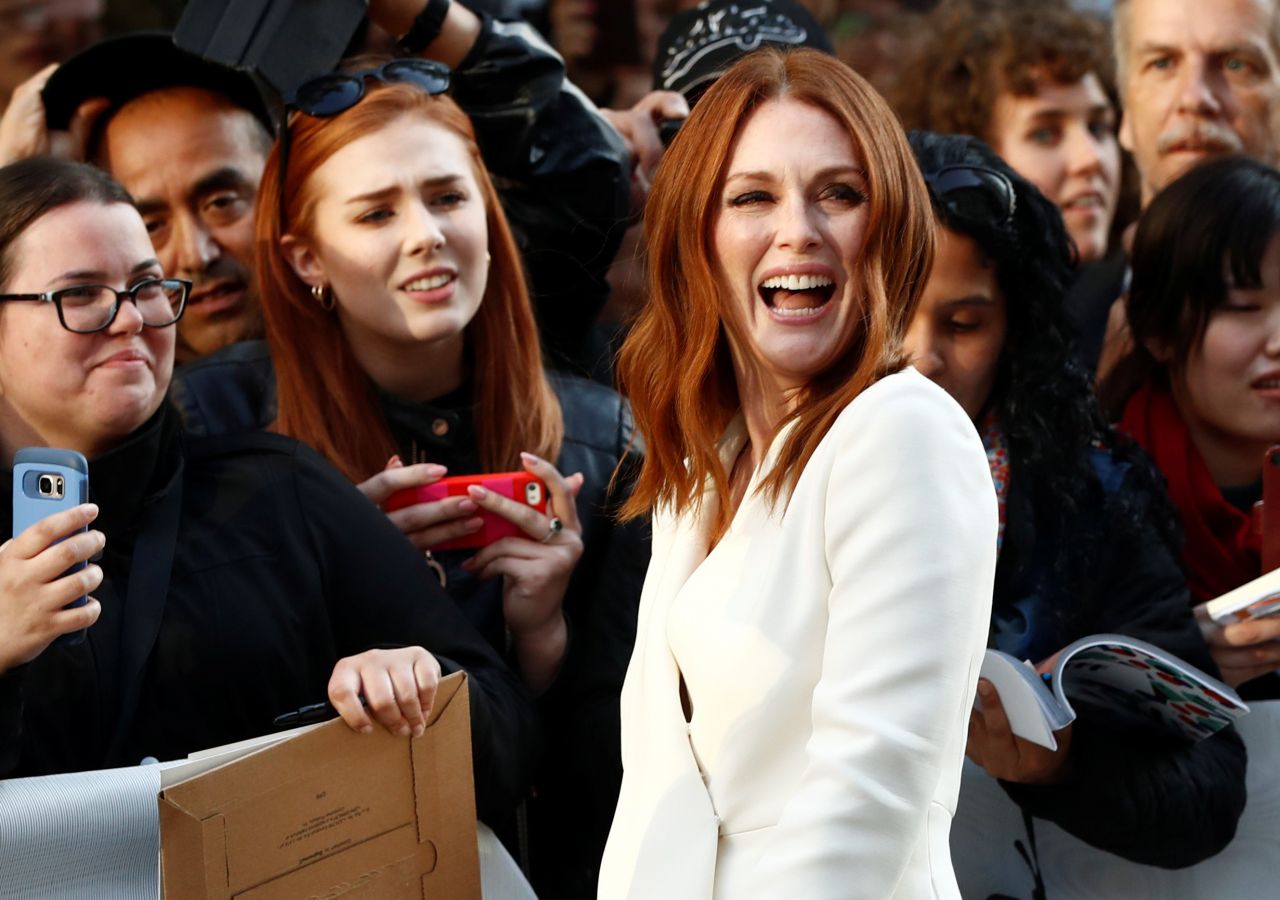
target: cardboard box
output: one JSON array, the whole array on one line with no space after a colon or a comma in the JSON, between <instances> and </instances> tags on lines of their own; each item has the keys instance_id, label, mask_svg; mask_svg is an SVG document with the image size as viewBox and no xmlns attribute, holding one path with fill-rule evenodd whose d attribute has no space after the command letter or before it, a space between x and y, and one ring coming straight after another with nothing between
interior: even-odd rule
<instances>
[{"instance_id":1,"label":"cardboard box","mask_svg":"<svg viewBox=\"0 0 1280 900\"><path fill-rule=\"evenodd\" d=\"M481 898L471 755L469 703L464 673L442 679L425 733L417 739L395 737L380 727L368 736L356 733L338 719L166 788L159 795L163 891L168 900L195 898L262 900L266 898Z\"/></svg>"}]
</instances>

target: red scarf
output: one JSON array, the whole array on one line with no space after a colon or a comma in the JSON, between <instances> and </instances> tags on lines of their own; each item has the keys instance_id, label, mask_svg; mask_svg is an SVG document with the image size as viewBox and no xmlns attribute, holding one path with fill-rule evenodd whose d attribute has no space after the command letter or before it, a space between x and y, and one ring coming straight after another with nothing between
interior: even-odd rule
<instances>
[{"instance_id":1,"label":"red scarf","mask_svg":"<svg viewBox=\"0 0 1280 900\"><path fill-rule=\"evenodd\" d=\"M1225 500L1197 449L1171 395L1166 391L1143 386L1127 403L1118 428L1132 436L1152 458L1167 481L1169 496L1178 509L1185 537L1182 564L1195 604L1222 595L1261 574L1261 541L1253 526L1253 519Z\"/></svg>"}]
</instances>

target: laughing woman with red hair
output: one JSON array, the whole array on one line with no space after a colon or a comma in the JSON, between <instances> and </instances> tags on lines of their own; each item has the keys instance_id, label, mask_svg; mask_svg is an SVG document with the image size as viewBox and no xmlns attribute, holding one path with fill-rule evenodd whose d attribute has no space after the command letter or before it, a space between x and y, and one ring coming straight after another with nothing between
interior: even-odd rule
<instances>
[{"instance_id":1,"label":"laughing woman with red hair","mask_svg":"<svg viewBox=\"0 0 1280 900\"><path fill-rule=\"evenodd\" d=\"M742 59L705 93L659 166L646 212L651 300L621 351L620 374L646 441L646 457L626 512L634 517L654 508L654 551L642 598L637 644L622 695L624 783L601 874L601 898L728 898L959 897L947 845L976 679L986 639L995 556L996 502L980 441L962 410L946 393L906 366L901 342L929 270L934 243L929 198L904 136L884 101L849 68L820 53L762 51Z\"/></svg>"}]
</instances>

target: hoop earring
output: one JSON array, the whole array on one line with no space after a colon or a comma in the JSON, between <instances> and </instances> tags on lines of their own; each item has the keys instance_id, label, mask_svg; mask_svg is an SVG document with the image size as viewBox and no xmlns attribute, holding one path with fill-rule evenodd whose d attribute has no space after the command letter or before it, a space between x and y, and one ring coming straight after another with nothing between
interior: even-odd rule
<instances>
[{"instance_id":1,"label":"hoop earring","mask_svg":"<svg viewBox=\"0 0 1280 900\"><path fill-rule=\"evenodd\" d=\"M311 286L311 293L313 297L326 312L333 310L335 303L334 295L328 290L324 284L316 284Z\"/></svg>"}]
</instances>

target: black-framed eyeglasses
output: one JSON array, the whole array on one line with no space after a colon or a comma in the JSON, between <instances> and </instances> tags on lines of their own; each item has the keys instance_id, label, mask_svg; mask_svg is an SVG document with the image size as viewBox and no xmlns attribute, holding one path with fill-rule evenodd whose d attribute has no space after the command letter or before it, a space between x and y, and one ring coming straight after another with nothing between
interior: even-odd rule
<instances>
[{"instance_id":1,"label":"black-framed eyeglasses","mask_svg":"<svg viewBox=\"0 0 1280 900\"><path fill-rule=\"evenodd\" d=\"M287 98L280 138L280 163L279 168L280 220L282 229L286 220L284 186L287 173L290 141L290 112L297 111L316 117L333 117L351 108L364 97L367 78L374 78L386 84L411 84L431 95L443 94L450 88L451 71L446 65L433 60L410 58L390 60L378 66L349 73L337 72L322 75L304 82Z\"/></svg>"},{"instance_id":2,"label":"black-framed eyeglasses","mask_svg":"<svg viewBox=\"0 0 1280 900\"><path fill-rule=\"evenodd\" d=\"M923 173L924 179L935 199L952 214L964 221L989 223L1004 228L1012 223L1016 207L1016 194L1012 182L1001 172L981 166L969 165L951 165Z\"/></svg>"},{"instance_id":3,"label":"black-framed eyeglasses","mask_svg":"<svg viewBox=\"0 0 1280 900\"><path fill-rule=\"evenodd\" d=\"M123 301L132 301L140 314L144 326L158 328L173 325L181 318L192 283L181 279L149 279L123 291L99 284L80 285L42 293L0 295L0 301L54 303L62 328L75 333L86 334L104 330L113 323Z\"/></svg>"}]
</instances>

